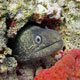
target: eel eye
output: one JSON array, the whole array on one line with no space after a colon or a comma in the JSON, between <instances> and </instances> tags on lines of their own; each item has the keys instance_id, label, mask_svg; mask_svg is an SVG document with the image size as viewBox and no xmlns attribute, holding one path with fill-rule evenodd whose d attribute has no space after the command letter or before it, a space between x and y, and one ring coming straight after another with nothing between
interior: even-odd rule
<instances>
[{"instance_id":1,"label":"eel eye","mask_svg":"<svg viewBox=\"0 0 80 80\"><path fill-rule=\"evenodd\" d=\"M39 44L40 44L42 40L41 41L41 36L37 35L35 39L35 42Z\"/></svg>"}]
</instances>

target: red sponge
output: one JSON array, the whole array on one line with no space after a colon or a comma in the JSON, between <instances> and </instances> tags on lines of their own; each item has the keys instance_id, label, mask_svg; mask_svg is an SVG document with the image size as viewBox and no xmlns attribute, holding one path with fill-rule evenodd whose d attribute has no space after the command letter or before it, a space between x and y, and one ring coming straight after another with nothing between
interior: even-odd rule
<instances>
[{"instance_id":1,"label":"red sponge","mask_svg":"<svg viewBox=\"0 0 80 80\"><path fill-rule=\"evenodd\" d=\"M74 49L70 51L66 54L68 55L65 55L62 59L57 62L56 62L55 66L54 66L49 69L47 69L41 70L35 78L35 80L80 80L80 49Z\"/></svg>"}]
</instances>

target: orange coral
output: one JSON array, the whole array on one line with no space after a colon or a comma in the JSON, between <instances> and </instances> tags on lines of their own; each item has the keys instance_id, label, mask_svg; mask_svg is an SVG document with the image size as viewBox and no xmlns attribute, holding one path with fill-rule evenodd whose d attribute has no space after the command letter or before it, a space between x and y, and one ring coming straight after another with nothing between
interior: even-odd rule
<instances>
[{"instance_id":1,"label":"orange coral","mask_svg":"<svg viewBox=\"0 0 80 80\"><path fill-rule=\"evenodd\" d=\"M80 80L80 50L78 49L74 49L70 51L69 51L67 55L63 56L63 58L56 63L55 66L54 66L49 69L41 70L37 76L36 75L35 80Z\"/></svg>"}]
</instances>

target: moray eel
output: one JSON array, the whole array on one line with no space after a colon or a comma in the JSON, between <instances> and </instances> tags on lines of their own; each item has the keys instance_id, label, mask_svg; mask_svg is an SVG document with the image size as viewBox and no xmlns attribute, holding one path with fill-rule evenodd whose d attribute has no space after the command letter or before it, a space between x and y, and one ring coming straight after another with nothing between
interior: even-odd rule
<instances>
[{"instance_id":1,"label":"moray eel","mask_svg":"<svg viewBox=\"0 0 80 80\"><path fill-rule=\"evenodd\" d=\"M25 30L20 31L20 33L18 33L18 35L16 39L17 40L13 42L16 42L12 44L16 46L13 47L13 55L20 61L24 61L38 59L48 56L58 51L62 48L63 44L63 42L61 38L61 36L58 32L54 30L41 28L37 26L32 26L28 28L23 29Z\"/></svg>"}]
</instances>

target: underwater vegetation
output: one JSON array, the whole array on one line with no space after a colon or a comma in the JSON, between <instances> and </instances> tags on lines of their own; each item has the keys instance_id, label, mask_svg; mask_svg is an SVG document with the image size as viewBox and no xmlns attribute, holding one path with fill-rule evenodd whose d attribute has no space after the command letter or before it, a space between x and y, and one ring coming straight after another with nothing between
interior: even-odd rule
<instances>
[{"instance_id":1,"label":"underwater vegetation","mask_svg":"<svg viewBox=\"0 0 80 80\"><path fill-rule=\"evenodd\" d=\"M48 69L41 70L35 78L35 80L80 80L80 49L74 49L70 51L64 56L62 56L64 57L57 62L56 63L54 66Z\"/></svg>"}]
</instances>

